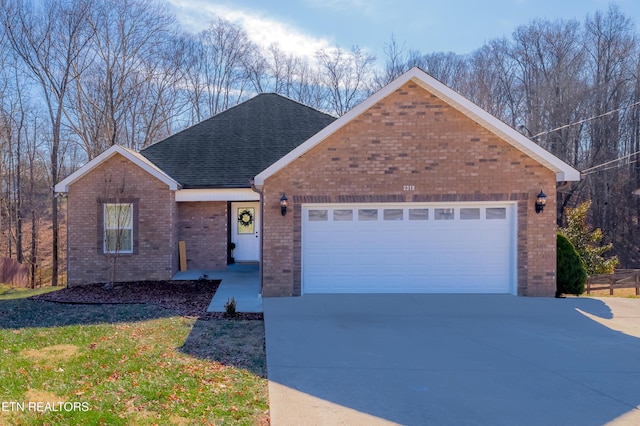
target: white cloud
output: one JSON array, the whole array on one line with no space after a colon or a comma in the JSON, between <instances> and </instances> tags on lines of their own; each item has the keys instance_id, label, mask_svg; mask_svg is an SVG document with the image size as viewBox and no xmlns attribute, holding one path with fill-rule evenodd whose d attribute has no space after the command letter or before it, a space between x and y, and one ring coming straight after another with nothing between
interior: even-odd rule
<instances>
[{"instance_id":1,"label":"white cloud","mask_svg":"<svg viewBox=\"0 0 640 426\"><path fill-rule=\"evenodd\" d=\"M278 21L263 14L211 3L205 0L167 0L180 23L190 32L198 32L206 28L213 18L221 18L242 26L252 41L263 47L267 47L273 43L279 44L282 50L297 56L306 57L313 59L315 52L323 48L329 49L332 45L329 40L311 36L302 32L293 25Z\"/></svg>"},{"instance_id":2,"label":"white cloud","mask_svg":"<svg viewBox=\"0 0 640 426\"><path fill-rule=\"evenodd\" d=\"M345 12L362 14L370 16L378 16L382 11L378 2L367 0L307 0L304 2L318 9L326 9L338 12Z\"/></svg>"}]
</instances>

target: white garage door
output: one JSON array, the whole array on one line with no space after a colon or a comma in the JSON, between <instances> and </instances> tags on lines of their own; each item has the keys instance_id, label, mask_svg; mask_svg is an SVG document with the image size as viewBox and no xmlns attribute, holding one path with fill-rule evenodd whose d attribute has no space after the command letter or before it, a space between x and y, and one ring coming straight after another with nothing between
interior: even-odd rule
<instances>
[{"instance_id":1,"label":"white garage door","mask_svg":"<svg viewBox=\"0 0 640 426\"><path fill-rule=\"evenodd\" d=\"M515 258L516 224L514 204L455 203L443 205L426 204L378 205L303 205L302 256L302 284L304 293L356 293L360 292L383 293L515 293Z\"/></svg>"}]
</instances>

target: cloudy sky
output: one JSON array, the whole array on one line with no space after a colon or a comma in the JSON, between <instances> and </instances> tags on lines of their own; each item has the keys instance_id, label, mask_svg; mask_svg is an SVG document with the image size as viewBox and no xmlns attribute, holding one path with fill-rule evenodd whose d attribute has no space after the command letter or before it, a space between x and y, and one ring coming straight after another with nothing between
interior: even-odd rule
<instances>
[{"instance_id":1,"label":"cloudy sky","mask_svg":"<svg viewBox=\"0 0 640 426\"><path fill-rule=\"evenodd\" d=\"M300 54L311 55L320 48L340 47L348 49L356 45L382 58L384 44L390 41L392 33L398 42L408 49L417 49L424 53L444 51L466 54L482 46L486 41L503 36L510 36L516 27L537 18L550 19L576 19L582 22L587 15L606 10L611 2L606 0L374 0L171 0L164 0L171 8L184 28L193 32L203 29L212 18L221 17L242 25L254 41L266 45L276 41L286 50ZM623 13L633 19L637 29L640 28L640 0L618 0L614 1Z\"/></svg>"}]
</instances>

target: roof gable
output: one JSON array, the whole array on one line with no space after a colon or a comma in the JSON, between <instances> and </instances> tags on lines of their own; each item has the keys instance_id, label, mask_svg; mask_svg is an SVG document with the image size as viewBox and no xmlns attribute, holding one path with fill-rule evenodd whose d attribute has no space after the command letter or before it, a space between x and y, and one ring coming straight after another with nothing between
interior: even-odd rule
<instances>
[{"instance_id":1,"label":"roof gable","mask_svg":"<svg viewBox=\"0 0 640 426\"><path fill-rule=\"evenodd\" d=\"M334 117L277 94L265 93L256 96L142 150L141 154L151 161L186 188L235 188L250 187L250 181L255 176L335 120Z\"/></svg>"},{"instance_id":2,"label":"roof gable","mask_svg":"<svg viewBox=\"0 0 640 426\"><path fill-rule=\"evenodd\" d=\"M167 185L171 191L180 189L180 185L155 165L143 156L134 151L119 145L114 145L102 153L60 182L56 184L54 190L58 193L65 193L69 191L69 186L115 155L121 155Z\"/></svg>"},{"instance_id":3,"label":"roof gable","mask_svg":"<svg viewBox=\"0 0 640 426\"><path fill-rule=\"evenodd\" d=\"M274 174L336 132L348 123L408 82L413 82L439 98L449 105L549 169L556 173L556 181L580 181L580 173L575 169L538 145L533 141L490 114L475 104L418 68L414 67L371 96L276 162L264 170L255 177L255 185L261 187L267 178Z\"/></svg>"}]
</instances>

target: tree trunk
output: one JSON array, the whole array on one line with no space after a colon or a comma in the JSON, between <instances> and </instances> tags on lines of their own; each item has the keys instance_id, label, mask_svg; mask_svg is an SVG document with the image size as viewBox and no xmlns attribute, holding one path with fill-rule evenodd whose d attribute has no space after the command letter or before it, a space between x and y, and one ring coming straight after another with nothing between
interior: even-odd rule
<instances>
[{"instance_id":1,"label":"tree trunk","mask_svg":"<svg viewBox=\"0 0 640 426\"><path fill-rule=\"evenodd\" d=\"M31 216L31 243L30 266L30 275L31 289L35 288L36 279L37 257L37 243L38 237L37 226L36 213L35 209L32 209Z\"/></svg>"},{"instance_id":2,"label":"tree trunk","mask_svg":"<svg viewBox=\"0 0 640 426\"><path fill-rule=\"evenodd\" d=\"M16 212L16 259L21 265L24 261L23 256L22 231L22 224L23 220L22 213L22 190L21 167L21 141L22 123L18 129L18 134L16 150L16 165L15 176L16 198L16 204L15 208Z\"/></svg>"},{"instance_id":3,"label":"tree trunk","mask_svg":"<svg viewBox=\"0 0 640 426\"><path fill-rule=\"evenodd\" d=\"M58 213L58 199L54 194L52 197L52 269L51 286L58 286L59 259L58 244L59 236ZM51 154L51 172L52 182L55 184L58 178L58 158L59 138L60 128L58 122L57 131L54 130L54 141Z\"/></svg>"}]
</instances>

